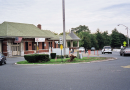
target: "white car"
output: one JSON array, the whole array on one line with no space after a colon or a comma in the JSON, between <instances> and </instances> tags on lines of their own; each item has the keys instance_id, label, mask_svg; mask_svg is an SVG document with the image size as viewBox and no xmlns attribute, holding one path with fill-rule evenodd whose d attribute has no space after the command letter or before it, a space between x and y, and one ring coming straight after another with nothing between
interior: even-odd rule
<instances>
[{"instance_id":1,"label":"white car","mask_svg":"<svg viewBox=\"0 0 130 90\"><path fill-rule=\"evenodd\" d=\"M112 49L111 46L104 46L102 50L102 54L109 53L113 54L112 53Z\"/></svg>"},{"instance_id":2,"label":"white car","mask_svg":"<svg viewBox=\"0 0 130 90\"><path fill-rule=\"evenodd\" d=\"M84 53L85 49L84 47L80 47L79 50L79 51L83 51Z\"/></svg>"}]
</instances>

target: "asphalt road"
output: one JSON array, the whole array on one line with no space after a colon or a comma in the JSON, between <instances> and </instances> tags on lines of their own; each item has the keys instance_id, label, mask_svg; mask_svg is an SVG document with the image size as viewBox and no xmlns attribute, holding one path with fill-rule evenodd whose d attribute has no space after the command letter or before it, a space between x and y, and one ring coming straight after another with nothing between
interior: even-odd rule
<instances>
[{"instance_id":1,"label":"asphalt road","mask_svg":"<svg viewBox=\"0 0 130 90\"><path fill-rule=\"evenodd\" d=\"M7 64L5 65L0 66L0 90L130 90L130 56L124 56L126 57L119 56L119 53L117 52L113 52L113 54L104 54L102 55L99 51L99 56L106 57L115 57L119 59L111 61L106 61L89 63L75 64L55 65L15 65L14 63L18 61L20 61L24 59L23 57L7 58Z\"/></svg>"}]
</instances>

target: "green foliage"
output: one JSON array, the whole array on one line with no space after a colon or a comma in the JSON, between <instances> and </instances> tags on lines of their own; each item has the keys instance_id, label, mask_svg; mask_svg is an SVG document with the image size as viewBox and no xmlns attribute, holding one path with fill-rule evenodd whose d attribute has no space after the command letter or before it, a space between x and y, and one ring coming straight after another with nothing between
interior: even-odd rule
<instances>
[{"instance_id":1,"label":"green foliage","mask_svg":"<svg viewBox=\"0 0 130 90\"><path fill-rule=\"evenodd\" d=\"M119 47L124 44L122 43L125 41L127 41L127 39L125 35L121 33L118 32L117 29L112 30L112 34L110 35L109 36L108 31L101 32L98 28L97 31L95 34L91 34L90 30L89 30L88 26L82 25L84 26L80 25L78 27L70 29L75 32L77 36L81 39L79 42L79 47L84 47L86 49L90 49L91 47L95 47L97 49L102 49L104 45L105 46L112 46L113 48L115 47ZM75 45L76 45L75 41L74 44ZM69 46L70 46L69 42L68 45Z\"/></svg>"},{"instance_id":2,"label":"green foliage","mask_svg":"<svg viewBox=\"0 0 130 90\"><path fill-rule=\"evenodd\" d=\"M56 53L51 53L50 56L51 54L51 59L55 59L56 55Z\"/></svg>"},{"instance_id":3,"label":"green foliage","mask_svg":"<svg viewBox=\"0 0 130 90\"><path fill-rule=\"evenodd\" d=\"M27 60L29 62L35 63L36 62L40 62L38 61L42 62L46 62L50 60L49 57L49 55L45 54L32 54L30 55L24 55L25 60Z\"/></svg>"},{"instance_id":4,"label":"green foliage","mask_svg":"<svg viewBox=\"0 0 130 90\"><path fill-rule=\"evenodd\" d=\"M81 44L79 45L85 48L85 49L88 48L90 49L91 47L91 34L90 36L89 32L80 32L78 35L80 39L81 39L79 43Z\"/></svg>"},{"instance_id":5,"label":"green foliage","mask_svg":"<svg viewBox=\"0 0 130 90\"><path fill-rule=\"evenodd\" d=\"M81 25L75 28L71 28L71 30L77 33L84 32L89 32L90 34L90 31L88 27L89 26L82 25L84 26Z\"/></svg>"},{"instance_id":6,"label":"green foliage","mask_svg":"<svg viewBox=\"0 0 130 90\"><path fill-rule=\"evenodd\" d=\"M97 42L96 35L95 34L91 34L91 47L95 47L96 49L100 48L98 46L98 40Z\"/></svg>"},{"instance_id":7,"label":"green foliage","mask_svg":"<svg viewBox=\"0 0 130 90\"><path fill-rule=\"evenodd\" d=\"M112 38L111 42L111 46L114 47L119 47L124 44L123 43L125 40L126 42L126 37L121 33L118 32L117 29L114 29L113 31L112 29L111 40Z\"/></svg>"},{"instance_id":8,"label":"green foliage","mask_svg":"<svg viewBox=\"0 0 130 90\"><path fill-rule=\"evenodd\" d=\"M98 44L98 49L102 48L104 45L104 39L102 34L99 29L98 29L96 33L96 37Z\"/></svg>"}]
</instances>

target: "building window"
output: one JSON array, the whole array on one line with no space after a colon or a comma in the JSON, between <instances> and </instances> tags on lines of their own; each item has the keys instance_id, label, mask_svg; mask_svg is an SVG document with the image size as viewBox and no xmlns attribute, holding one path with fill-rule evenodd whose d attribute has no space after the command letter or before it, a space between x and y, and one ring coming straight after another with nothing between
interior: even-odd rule
<instances>
[{"instance_id":1,"label":"building window","mask_svg":"<svg viewBox=\"0 0 130 90\"><path fill-rule=\"evenodd\" d=\"M36 50L36 42L32 42L32 50Z\"/></svg>"},{"instance_id":2,"label":"building window","mask_svg":"<svg viewBox=\"0 0 130 90\"><path fill-rule=\"evenodd\" d=\"M28 42L25 42L25 50L28 50Z\"/></svg>"},{"instance_id":3,"label":"building window","mask_svg":"<svg viewBox=\"0 0 130 90\"><path fill-rule=\"evenodd\" d=\"M42 42L42 49L44 49L44 42Z\"/></svg>"},{"instance_id":4,"label":"building window","mask_svg":"<svg viewBox=\"0 0 130 90\"><path fill-rule=\"evenodd\" d=\"M52 42L49 42L49 47L53 48L52 47Z\"/></svg>"}]
</instances>

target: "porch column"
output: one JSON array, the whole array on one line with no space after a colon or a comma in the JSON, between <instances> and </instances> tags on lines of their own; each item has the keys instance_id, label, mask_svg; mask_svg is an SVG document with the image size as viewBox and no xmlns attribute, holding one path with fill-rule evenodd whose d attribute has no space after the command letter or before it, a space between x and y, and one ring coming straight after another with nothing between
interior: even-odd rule
<instances>
[{"instance_id":1,"label":"porch column","mask_svg":"<svg viewBox=\"0 0 130 90\"><path fill-rule=\"evenodd\" d=\"M79 41L77 41L77 47L79 47Z\"/></svg>"},{"instance_id":2,"label":"porch column","mask_svg":"<svg viewBox=\"0 0 130 90\"><path fill-rule=\"evenodd\" d=\"M12 56L11 43L7 42L7 56L10 57Z\"/></svg>"},{"instance_id":3,"label":"porch column","mask_svg":"<svg viewBox=\"0 0 130 90\"><path fill-rule=\"evenodd\" d=\"M71 41L71 47L73 47L73 41Z\"/></svg>"},{"instance_id":4,"label":"porch column","mask_svg":"<svg viewBox=\"0 0 130 90\"><path fill-rule=\"evenodd\" d=\"M24 42L21 42L20 45L21 51L20 49L21 53L21 56L24 56Z\"/></svg>"}]
</instances>

